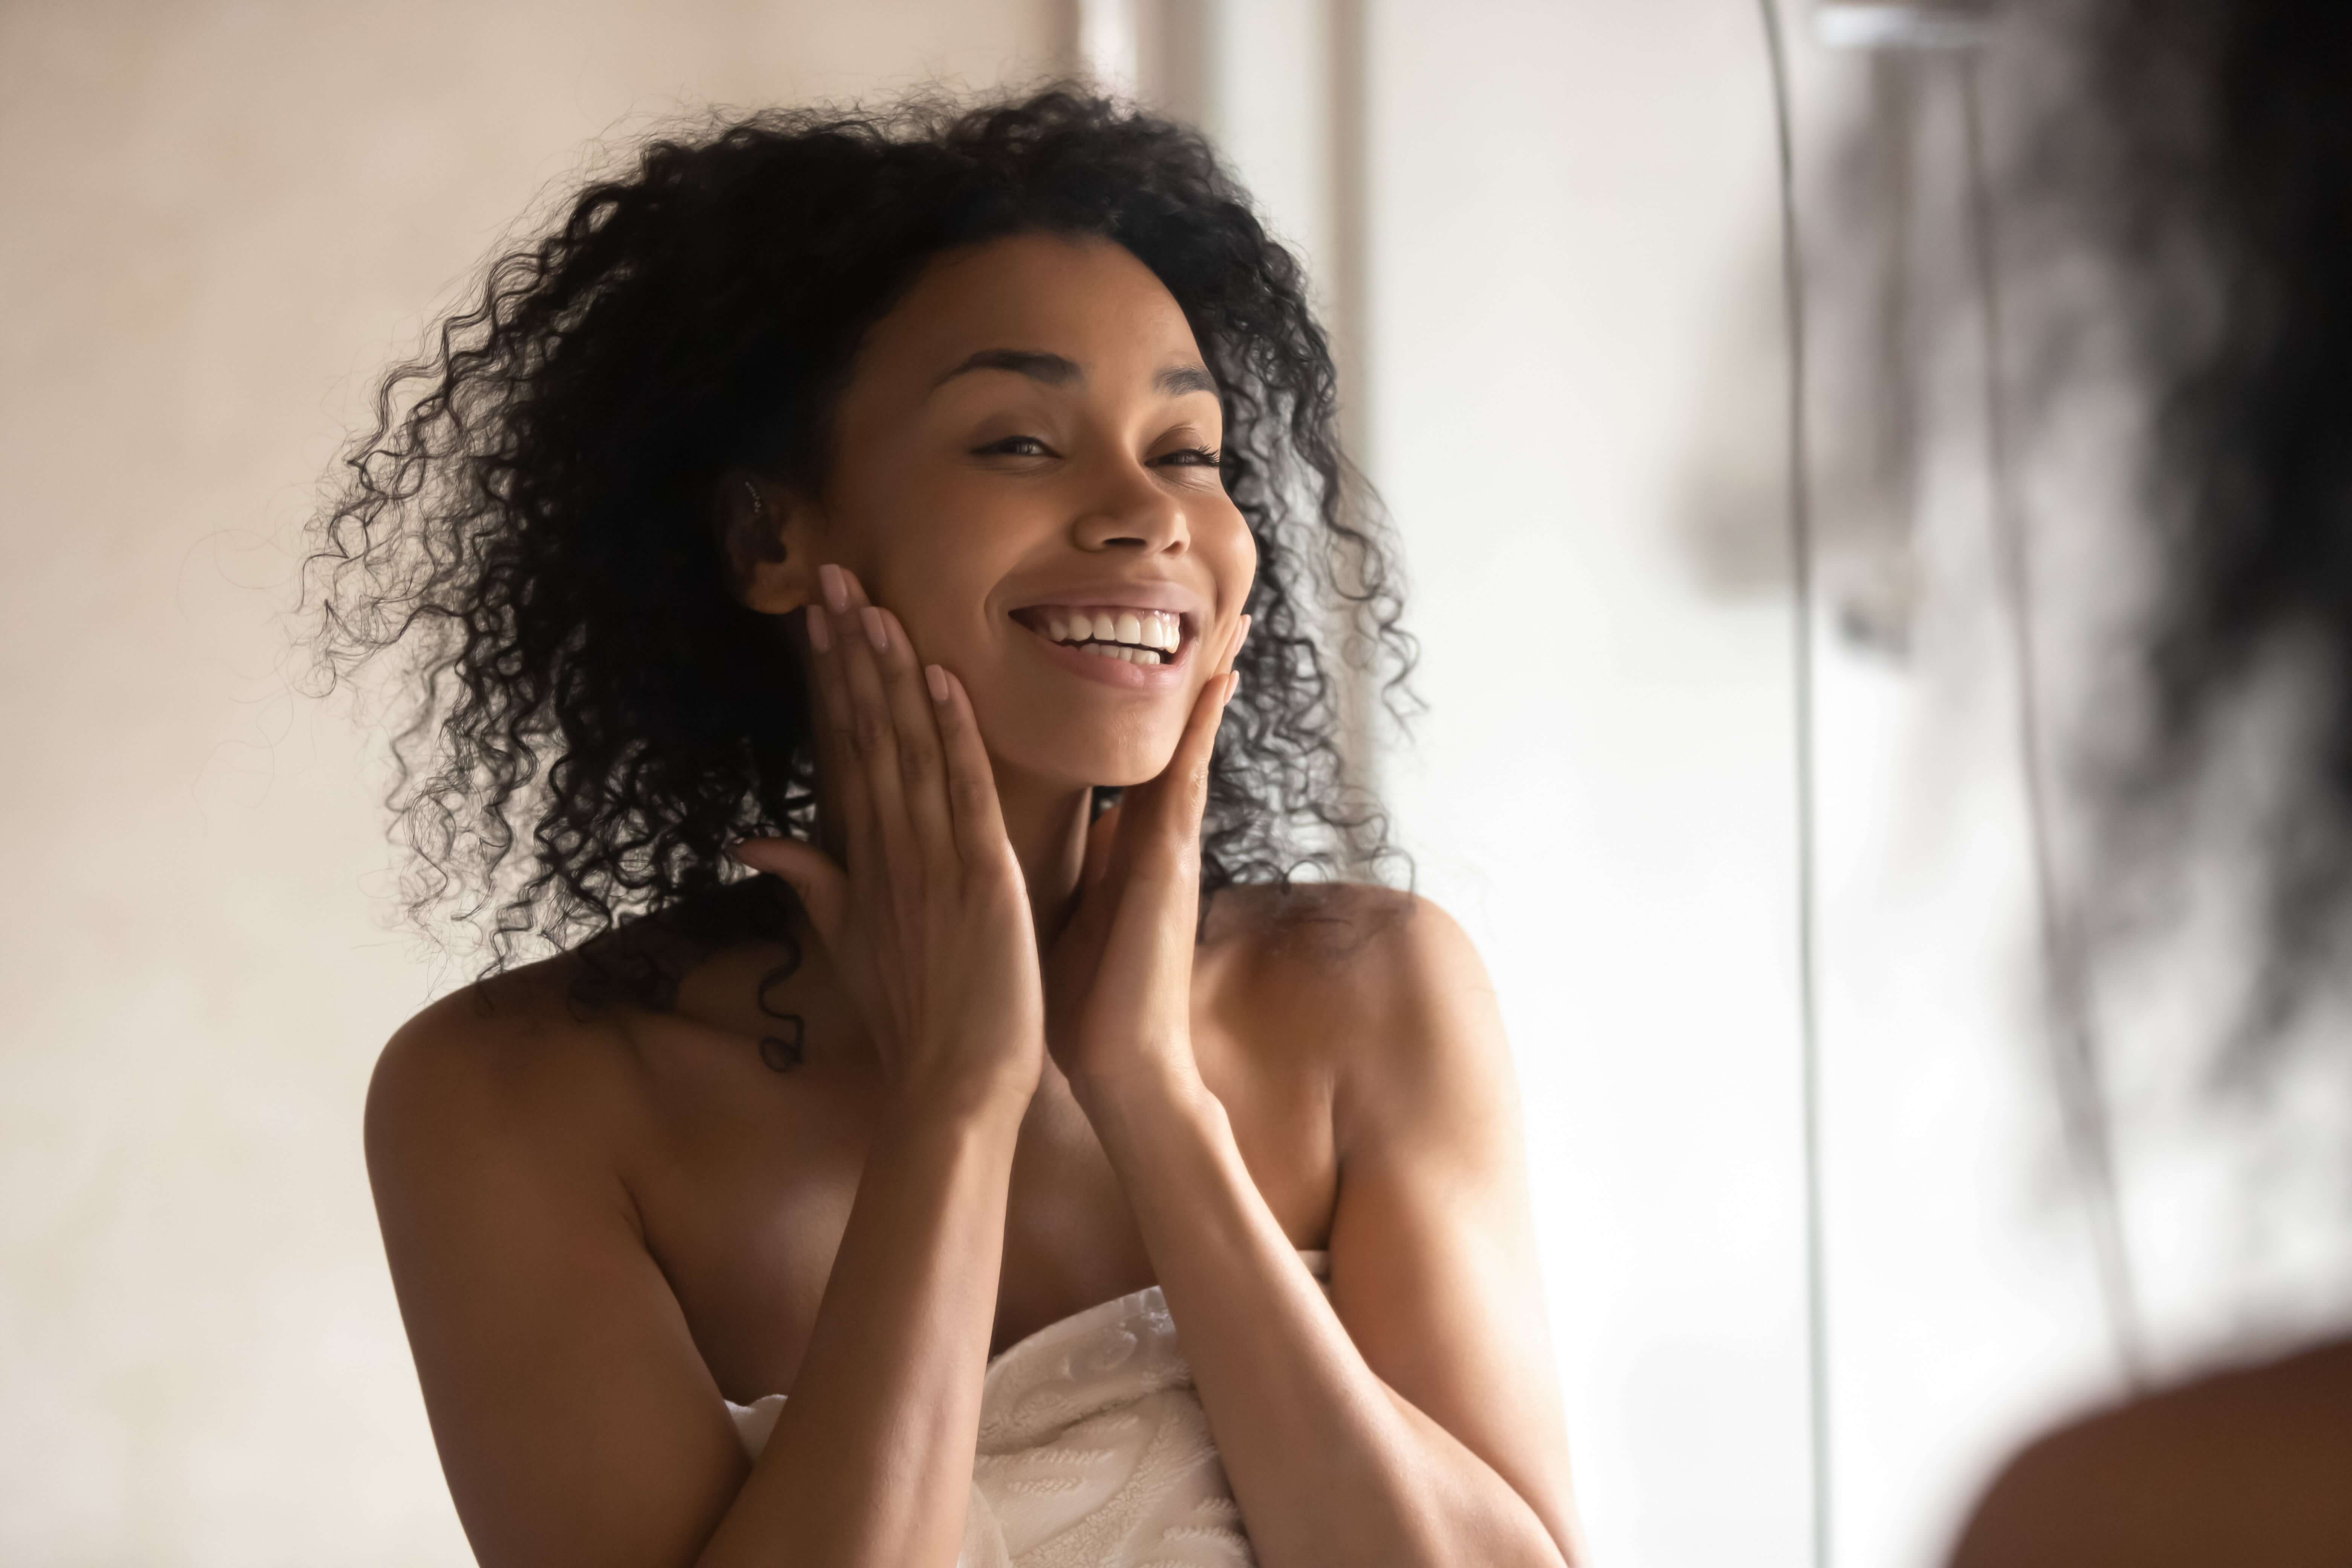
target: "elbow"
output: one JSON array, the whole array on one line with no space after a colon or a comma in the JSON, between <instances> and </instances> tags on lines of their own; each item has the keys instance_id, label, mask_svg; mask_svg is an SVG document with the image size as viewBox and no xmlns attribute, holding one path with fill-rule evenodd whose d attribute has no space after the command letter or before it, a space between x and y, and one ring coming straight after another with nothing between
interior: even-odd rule
<instances>
[{"instance_id":1,"label":"elbow","mask_svg":"<svg viewBox=\"0 0 2352 1568\"><path fill-rule=\"evenodd\" d=\"M1413 1510L1399 1533L1410 1543L1394 1560L1419 1568L1455 1568L1464 1563L1480 1563L1500 1568L1585 1568L1589 1559L1570 1521L1557 1526L1541 1517L1525 1499L1506 1488L1496 1489L1503 1495L1457 1500L1460 1506L1448 1507L1424 1500L1424 1506Z\"/></svg>"}]
</instances>

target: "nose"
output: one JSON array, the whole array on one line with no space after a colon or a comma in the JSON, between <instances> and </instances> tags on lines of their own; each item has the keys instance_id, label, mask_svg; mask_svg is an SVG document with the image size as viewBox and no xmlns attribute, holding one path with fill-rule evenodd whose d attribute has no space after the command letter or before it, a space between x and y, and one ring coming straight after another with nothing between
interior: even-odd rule
<instances>
[{"instance_id":1,"label":"nose","mask_svg":"<svg viewBox=\"0 0 2352 1568\"><path fill-rule=\"evenodd\" d=\"M1190 546L1189 527L1181 497L1171 493L1148 468L1129 459L1118 459L1104 474L1073 525L1076 544L1088 552L1129 552L1143 555L1181 554Z\"/></svg>"}]
</instances>

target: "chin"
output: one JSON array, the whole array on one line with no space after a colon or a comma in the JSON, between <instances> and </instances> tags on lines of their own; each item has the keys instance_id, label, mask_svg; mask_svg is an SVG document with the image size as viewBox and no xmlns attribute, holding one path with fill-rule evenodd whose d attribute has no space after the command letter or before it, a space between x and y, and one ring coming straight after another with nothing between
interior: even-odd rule
<instances>
[{"instance_id":1,"label":"chin","mask_svg":"<svg viewBox=\"0 0 2352 1568\"><path fill-rule=\"evenodd\" d=\"M1167 759L1163 757L1152 763L1129 759L1120 763L1108 763L1095 772L1087 782L1096 787L1126 788L1144 784L1158 776L1165 769Z\"/></svg>"},{"instance_id":2,"label":"chin","mask_svg":"<svg viewBox=\"0 0 2352 1568\"><path fill-rule=\"evenodd\" d=\"M1144 784L1158 776L1166 766L1164 759L1158 766L1138 765L1126 768L1107 770L1105 775L1097 781L1098 787L1126 788Z\"/></svg>"},{"instance_id":3,"label":"chin","mask_svg":"<svg viewBox=\"0 0 2352 1568\"><path fill-rule=\"evenodd\" d=\"M1064 786L1075 790L1094 787L1125 788L1148 782L1163 772L1174 751L1173 745L1159 749L1118 747L1079 748L1024 747L1019 754L998 753L998 763L1050 787ZM1072 754L1076 752L1092 752L1092 755Z\"/></svg>"},{"instance_id":4,"label":"chin","mask_svg":"<svg viewBox=\"0 0 2352 1568\"><path fill-rule=\"evenodd\" d=\"M1125 786L1143 783L1163 772L1183 737L1185 716L1179 694L1164 694L1157 700L1138 701L1136 694L1106 692L1091 683L1056 682L1037 687L996 689L973 695L983 742L999 769L1047 787Z\"/></svg>"}]
</instances>

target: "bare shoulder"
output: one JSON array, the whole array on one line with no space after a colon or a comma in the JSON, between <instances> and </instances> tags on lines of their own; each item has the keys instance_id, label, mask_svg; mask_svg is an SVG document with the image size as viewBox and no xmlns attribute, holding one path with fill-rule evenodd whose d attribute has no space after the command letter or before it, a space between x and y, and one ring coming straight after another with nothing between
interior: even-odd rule
<instances>
[{"instance_id":1,"label":"bare shoulder","mask_svg":"<svg viewBox=\"0 0 2352 1568\"><path fill-rule=\"evenodd\" d=\"M625 1175L626 1150L644 1105L626 1009L591 1015L572 1007L561 963L517 971L436 1003L403 1026L383 1050L365 1110L367 1160L386 1257L450 1492L478 1560L486 1563L683 1562L709 1533L740 1481L743 1457L679 1303L646 1244L643 1219Z\"/></svg>"},{"instance_id":2,"label":"bare shoulder","mask_svg":"<svg viewBox=\"0 0 2352 1568\"><path fill-rule=\"evenodd\" d=\"M1316 994L1324 1004L1363 995L1367 984L1389 994L1395 986L1428 982L1468 965L1485 981L1475 950L1459 925L1435 903L1415 894L1376 885L1340 882L1296 885L1287 889L1264 885L1238 885L1218 893L1204 940L1204 953L1228 961L1242 956L1249 979Z\"/></svg>"},{"instance_id":3,"label":"bare shoulder","mask_svg":"<svg viewBox=\"0 0 2352 1568\"><path fill-rule=\"evenodd\" d=\"M1328 1233L1334 1309L1370 1367L1417 1423L1433 1423L1493 1468L1532 1512L1514 1522L1518 1547L1492 1553L1532 1562L1538 1525L1565 1561L1582 1563L1525 1162L1524 1115L1494 987L1462 926L1432 901L1384 889L1339 886L1299 898L1257 892L1225 913L1223 962L1249 976L1233 988L1309 1041L1329 1065L1329 1123L1336 1187Z\"/></svg>"},{"instance_id":4,"label":"bare shoulder","mask_svg":"<svg viewBox=\"0 0 2352 1568\"><path fill-rule=\"evenodd\" d=\"M380 1205L413 1178L482 1157L497 1147L533 1146L541 1157L557 1148L583 1152L583 1122L608 1119L618 1105L615 1067L624 1048L614 1026L583 1016L569 1003L561 961L549 961L476 983L428 1005L397 1030L380 1053L367 1097L364 1125L367 1155Z\"/></svg>"},{"instance_id":5,"label":"bare shoulder","mask_svg":"<svg viewBox=\"0 0 2352 1568\"><path fill-rule=\"evenodd\" d=\"M1457 988L1490 989L1475 949L1459 926L1437 904L1415 895L1383 887L1349 883L1326 883L1281 888L1250 885L1227 889L1218 895L1204 935L1199 963L1216 975L1221 996L1257 1012L1288 1019L1305 1015L1351 1026Z\"/></svg>"},{"instance_id":6,"label":"bare shoulder","mask_svg":"<svg viewBox=\"0 0 2352 1568\"><path fill-rule=\"evenodd\" d=\"M1387 1119L1392 1105L1425 1094L1441 1080L1508 1076L1493 986L1473 943L1456 921L1427 898L1381 887L1335 882L1285 889L1248 886L1221 892L1203 945L1203 960L1217 974L1221 1007L1246 1016L1292 1048L1309 1046L1328 1068L1333 1088L1334 1132L1344 1152L1352 1130Z\"/></svg>"},{"instance_id":7,"label":"bare shoulder","mask_svg":"<svg viewBox=\"0 0 2352 1568\"><path fill-rule=\"evenodd\" d=\"M2352 1494L2341 1483L2352 1470L2352 1339L2341 1339L2269 1361L2223 1369L2073 1422L2034 1442L2009 1461L1979 1504L1952 1558L1956 1568L2003 1565L2191 1564L2227 1561L2261 1568L2352 1562Z\"/></svg>"}]
</instances>

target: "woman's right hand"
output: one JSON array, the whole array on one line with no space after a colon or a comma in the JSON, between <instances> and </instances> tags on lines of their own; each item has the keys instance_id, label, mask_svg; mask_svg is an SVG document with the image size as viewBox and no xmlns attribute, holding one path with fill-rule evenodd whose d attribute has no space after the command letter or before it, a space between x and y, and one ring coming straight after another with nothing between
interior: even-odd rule
<instances>
[{"instance_id":1,"label":"woman's right hand","mask_svg":"<svg viewBox=\"0 0 2352 1568\"><path fill-rule=\"evenodd\" d=\"M1024 879L1001 817L992 775L965 689L940 665L920 668L898 617L870 604L853 574L829 564L819 569L824 601L805 610L821 773L843 821L845 868L813 845L793 837L745 840L734 852L745 865L782 877L796 891L840 981L871 1035L892 1092L907 1098L1025 1106L1040 1078L1045 1052L1040 968Z\"/></svg>"}]
</instances>

